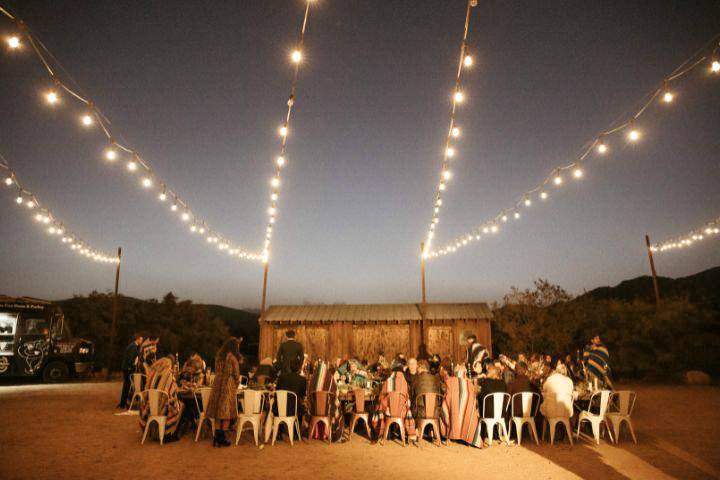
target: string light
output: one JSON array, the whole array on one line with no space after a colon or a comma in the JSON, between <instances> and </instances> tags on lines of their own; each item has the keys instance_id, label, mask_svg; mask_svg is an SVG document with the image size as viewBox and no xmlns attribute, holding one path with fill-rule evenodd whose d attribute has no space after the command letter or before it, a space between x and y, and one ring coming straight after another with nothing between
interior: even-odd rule
<instances>
[{"instance_id":1,"label":"string light","mask_svg":"<svg viewBox=\"0 0 720 480\"><path fill-rule=\"evenodd\" d=\"M432 218L423 243L422 257L427 257L432 248L432 242L435 236L435 229L439 222L440 208L442 204L441 193L447 190L447 183L452 177L452 173L448 168L450 159L454 158L456 153L455 146L450 143L460 137L460 129L456 124L457 106L465 101L465 95L461 87L462 74L465 69L473 65L473 57L467 53L467 44L472 8L477 5L475 0L469 0L467 4L462 41L461 41L452 99L452 104L444 151L440 167L440 179L435 191ZM465 243L471 240L465 239Z\"/></svg>"},{"instance_id":2,"label":"string light","mask_svg":"<svg viewBox=\"0 0 720 480\"><path fill-rule=\"evenodd\" d=\"M700 65L706 65L707 53L699 52L687 60L672 72L662 81L661 85L645 97L639 109L628 120L599 133L591 143L586 147L578 158L570 164L553 169L552 173L538 186L522 194L512 208L503 210L492 219L471 231L485 233L492 232L498 221L504 221L507 212L522 206L529 207L532 203L529 197L535 194L542 200L547 200L549 195L546 189L547 184L561 185L563 181L562 173L566 171L572 172L572 177L578 180L585 177L585 171L582 167L581 162L586 162L594 158L589 154L594 151L601 157L611 152L607 141L610 136L622 134L626 137L627 141L633 143L638 142L642 137L642 132L635 125L636 120L642 116L651 104L659 98L664 104L676 101L677 97L670 88L670 83L676 81L685 76ZM469 234L463 234L455 239L451 240L443 247L436 250L426 250L425 257L432 258L454 253L461 247L466 245L462 240L467 239ZM696 231L681 238L655 245L654 248L681 248L701 239L707 237L708 233ZM719 221L715 221L715 226L706 227L713 235ZM519 219L519 212L514 212L515 219ZM720 62L716 69L720 73ZM712 62L718 61L714 56ZM711 71L715 68L711 63Z\"/></svg>"},{"instance_id":3,"label":"string light","mask_svg":"<svg viewBox=\"0 0 720 480\"><path fill-rule=\"evenodd\" d=\"M711 71L715 73L716 73L720 72L720 60L713 58L712 62L711 63Z\"/></svg>"},{"instance_id":4,"label":"string light","mask_svg":"<svg viewBox=\"0 0 720 480\"><path fill-rule=\"evenodd\" d=\"M697 242L711 238L720 236L720 216L718 218L707 223L702 226L691 231L681 236L674 237L654 244L650 247L651 251L656 252L663 252L671 250L681 249L692 245Z\"/></svg>"},{"instance_id":5,"label":"string light","mask_svg":"<svg viewBox=\"0 0 720 480\"><path fill-rule=\"evenodd\" d=\"M0 153L0 169L4 170L10 174L6 177L12 179L12 183L18 188L18 193L14 200L19 206L24 205L37 212L32 217L38 224L42 226L48 234L59 238L62 243L71 245L73 250L83 249L85 255L90 256L94 260L106 263L116 263L118 260L117 256L105 253L91 246L82 240L75 234L69 231L66 227L49 209L42 207L34 194L20 183L15 173L9 165L5 158Z\"/></svg>"},{"instance_id":6,"label":"string light","mask_svg":"<svg viewBox=\"0 0 720 480\"><path fill-rule=\"evenodd\" d=\"M102 155L109 162L114 162L119 158L120 152L128 154L133 158L126 163L127 171L132 172L141 171L145 174L139 183L145 188L153 188L157 182L162 188L162 192L158 194L159 201L165 201L170 194L176 201L171 210L176 211L181 206L198 224L207 225L204 221L191 211L189 205L174 191L167 187L167 183L160 181L154 182L157 177L148 163L132 148L115 141L116 137L111 131L109 122L95 105L63 82L57 75L50 61L57 63L56 57L47 49L43 43L34 39L32 34L25 28L23 33L33 47L33 51L49 75L54 87L43 94L45 101L52 106L61 102L60 91L68 92L70 98L82 102L89 111L79 117L80 124L86 128L97 124L111 145ZM305 10L300 37L296 48L290 56L295 67L291 94L288 100L288 114L281 129L283 138L281 157L284 153L290 118L290 109L294 102L294 97L297 80L298 65L302 63L303 55L302 49L309 12L309 5L313 0L308 0ZM251 260L260 260L267 257L267 247L266 243L262 254L250 252L231 243L218 233L204 226L196 230L212 232L212 238L227 246L226 250L239 258ZM10 37L5 37L9 47L21 46L19 39L10 41ZM0 7L0 12L16 23L21 23L5 10ZM277 159L276 168L281 168L285 163L284 159ZM34 208L35 204L28 200L27 208ZM277 200L277 192L273 189L273 201ZM147 178L151 182L148 186ZM274 222L274 218L269 220Z\"/></svg>"},{"instance_id":7,"label":"string light","mask_svg":"<svg viewBox=\"0 0 720 480\"><path fill-rule=\"evenodd\" d=\"M13 35L6 37L6 42L9 48L13 50L17 50L21 47L21 43L20 38L16 35Z\"/></svg>"}]
</instances>

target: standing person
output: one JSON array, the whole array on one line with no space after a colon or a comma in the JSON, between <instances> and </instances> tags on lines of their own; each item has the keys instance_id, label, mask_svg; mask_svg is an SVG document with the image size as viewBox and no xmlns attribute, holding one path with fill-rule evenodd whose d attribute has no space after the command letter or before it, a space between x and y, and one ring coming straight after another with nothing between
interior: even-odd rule
<instances>
[{"instance_id":1,"label":"standing person","mask_svg":"<svg viewBox=\"0 0 720 480\"><path fill-rule=\"evenodd\" d=\"M123 376L123 383L120 400L120 401L116 408L127 408L127 399L131 383L131 376L135 371L135 367L139 352L139 347L143 341L143 335L138 333L134 334L134 340L126 347L121 364L121 369Z\"/></svg>"},{"instance_id":2,"label":"standing person","mask_svg":"<svg viewBox=\"0 0 720 480\"><path fill-rule=\"evenodd\" d=\"M291 367L296 360L301 366L304 359L304 350L302 344L301 344L295 340L295 330L287 330L285 334L286 340L280 344L276 356L276 361L280 368L280 373L286 373L291 371Z\"/></svg>"},{"instance_id":3,"label":"standing person","mask_svg":"<svg viewBox=\"0 0 720 480\"><path fill-rule=\"evenodd\" d=\"M595 335L591 340L591 343L585 347L583 354L583 362L587 373L587 377L589 381L597 380L599 388L612 388L612 384L609 378L609 373L610 369L609 362L609 352L607 348L603 343L599 335Z\"/></svg>"},{"instance_id":4,"label":"standing person","mask_svg":"<svg viewBox=\"0 0 720 480\"><path fill-rule=\"evenodd\" d=\"M240 341L234 337L229 337L217 352L215 360L215 369L216 373L208 403L205 407L206 416L216 421L216 428L213 446L222 447L230 446L230 442L225 437L225 431L229 430L230 423L237 418L237 392L240 381L240 366L242 359L240 352Z\"/></svg>"},{"instance_id":5,"label":"standing person","mask_svg":"<svg viewBox=\"0 0 720 480\"><path fill-rule=\"evenodd\" d=\"M467 336L466 368L467 372L471 375L479 370L477 365L481 366L480 371L484 371L486 364L490 359L488 350L481 344L477 341L477 337L474 333Z\"/></svg>"},{"instance_id":6,"label":"standing person","mask_svg":"<svg viewBox=\"0 0 720 480\"><path fill-rule=\"evenodd\" d=\"M142 341L139 347L138 359L139 357L138 366L139 372L149 375L150 371L150 367L154 364L157 358L157 346L159 342L159 337L152 338L148 337Z\"/></svg>"}]
</instances>

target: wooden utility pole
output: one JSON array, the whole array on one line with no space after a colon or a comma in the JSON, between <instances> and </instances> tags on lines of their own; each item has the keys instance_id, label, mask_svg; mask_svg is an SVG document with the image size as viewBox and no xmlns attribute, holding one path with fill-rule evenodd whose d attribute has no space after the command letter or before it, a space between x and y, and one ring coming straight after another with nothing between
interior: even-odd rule
<instances>
[{"instance_id":1,"label":"wooden utility pole","mask_svg":"<svg viewBox=\"0 0 720 480\"><path fill-rule=\"evenodd\" d=\"M645 234L646 247L650 265L654 290L656 302L656 306L659 306L660 302L660 297L656 271L653 257L649 235Z\"/></svg>"},{"instance_id":2,"label":"wooden utility pole","mask_svg":"<svg viewBox=\"0 0 720 480\"><path fill-rule=\"evenodd\" d=\"M425 269L425 253L424 242L420 242L421 262L421 283L422 293L421 316L420 339L420 344L425 344L425 328L426 306L426 292Z\"/></svg>"},{"instance_id":3,"label":"wooden utility pole","mask_svg":"<svg viewBox=\"0 0 720 480\"><path fill-rule=\"evenodd\" d=\"M113 358L115 340L117 323L118 301L118 295L120 275L121 265L122 248L118 247L114 294L112 306L112 319L110 335L110 340L108 360L107 378L109 379L112 367L111 363Z\"/></svg>"},{"instance_id":4,"label":"wooden utility pole","mask_svg":"<svg viewBox=\"0 0 720 480\"><path fill-rule=\"evenodd\" d=\"M269 261L266 260L264 264L263 285L261 305L260 317L261 321L265 313L266 305L267 286L268 272Z\"/></svg>"}]
</instances>

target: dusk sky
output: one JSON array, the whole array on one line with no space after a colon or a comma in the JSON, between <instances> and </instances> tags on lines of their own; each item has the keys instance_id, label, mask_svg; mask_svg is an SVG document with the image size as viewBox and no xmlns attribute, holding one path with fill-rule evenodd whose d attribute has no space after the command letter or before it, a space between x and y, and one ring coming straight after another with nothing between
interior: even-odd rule
<instances>
[{"instance_id":1,"label":"dusk sky","mask_svg":"<svg viewBox=\"0 0 720 480\"><path fill-rule=\"evenodd\" d=\"M269 274L268 304L417 302L420 298L419 244L429 224L446 131L466 1L317 0L311 9L288 148ZM290 53L297 37L305 1L174 2L0 0L0 4L23 19L124 137L209 223L244 247L260 250L266 222L270 180L291 79ZM638 107L640 99L720 31L720 4L716 1L480 1L473 14L469 41L476 65L463 76L466 96L456 120L463 127L436 239L438 246L491 218L558 166L571 163L596 134ZM574 293L650 273L643 243L646 231L655 241L686 232L720 216L720 77L702 66L672 86L677 100L670 105L653 104L637 124L643 135L639 143L628 147L622 134L609 139L611 154L587 165L583 181L567 181L493 237L428 263L428 302L496 301L513 286L526 287L542 276ZM98 129L87 131L77 123L82 107L66 95L51 109L41 99L49 78L31 51L8 52L4 44L0 52L0 151L15 169L21 181L81 237L106 251L124 247L121 293L142 298L158 297L169 291L193 301L256 308L261 304L262 264L230 258L189 233L185 224L120 165L108 166L101 157L107 142ZM56 299L113 288L114 267L82 259L42 230L7 189L1 192L0 293ZM720 237L685 250L656 255L659 275L685 276L720 264ZM13 32L12 23L0 17L0 36Z\"/></svg>"}]
</instances>

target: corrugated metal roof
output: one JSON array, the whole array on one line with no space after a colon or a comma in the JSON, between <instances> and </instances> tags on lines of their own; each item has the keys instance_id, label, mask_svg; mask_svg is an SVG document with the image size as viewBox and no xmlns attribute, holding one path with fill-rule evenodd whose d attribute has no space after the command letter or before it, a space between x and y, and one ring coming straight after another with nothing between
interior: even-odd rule
<instances>
[{"instance_id":1,"label":"corrugated metal roof","mask_svg":"<svg viewBox=\"0 0 720 480\"><path fill-rule=\"evenodd\" d=\"M329 322L340 321L344 322L363 321L421 321L420 305L416 304L340 304L338 305L299 305L273 306L268 309L262 321L271 322ZM427 304L426 315L427 320L463 320L492 318L492 313L486 303L469 303L459 304L450 303L446 304Z\"/></svg>"}]
</instances>

